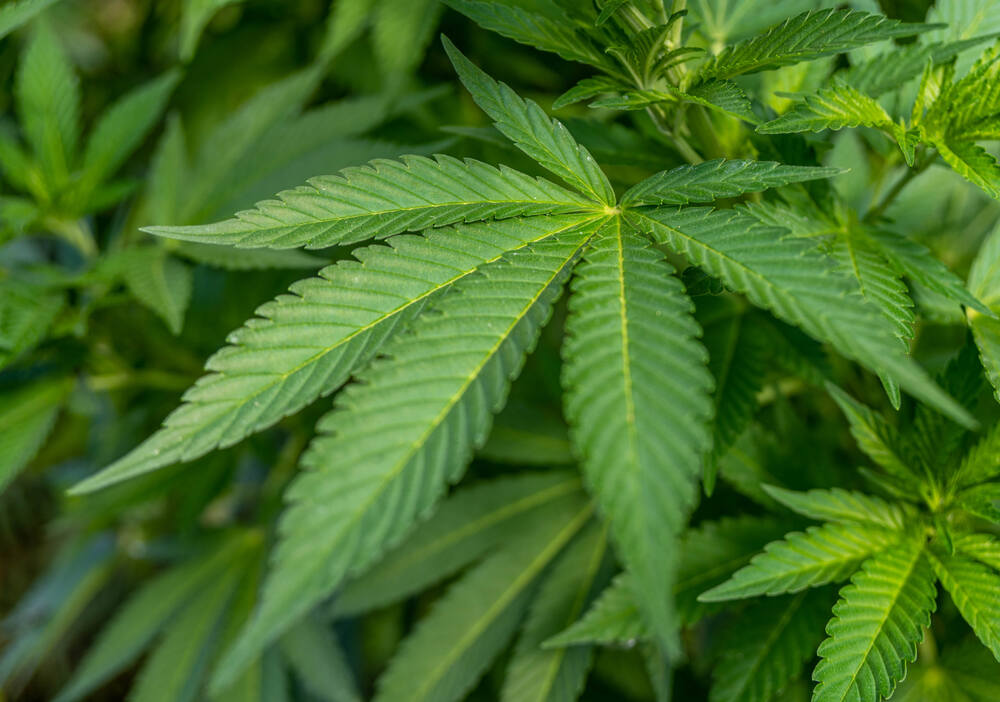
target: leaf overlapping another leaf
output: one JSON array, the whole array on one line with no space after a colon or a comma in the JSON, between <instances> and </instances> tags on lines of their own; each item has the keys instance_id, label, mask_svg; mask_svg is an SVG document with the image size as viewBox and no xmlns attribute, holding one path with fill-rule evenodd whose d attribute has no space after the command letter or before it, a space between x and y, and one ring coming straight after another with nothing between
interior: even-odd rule
<instances>
[{"instance_id":1,"label":"leaf overlapping another leaf","mask_svg":"<svg viewBox=\"0 0 1000 702\"><path fill-rule=\"evenodd\" d=\"M185 393L184 403L165 420L163 428L123 458L75 488L83 493L180 461L191 460L215 448L231 445L338 388L354 370L370 360L386 340L419 314L431 298L507 253L580 225L586 218L567 215L471 224L431 232L425 237L406 235L389 240L389 246L373 246L353 252L360 262L341 262L320 272L320 277L307 279L291 286L291 295L282 295L258 309L258 317L230 335L230 345L217 352L205 365L210 372Z\"/></svg>"},{"instance_id":2,"label":"leaf overlapping another leaf","mask_svg":"<svg viewBox=\"0 0 1000 702\"><path fill-rule=\"evenodd\" d=\"M817 702L844 702L848 700L876 700L889 697L906 674L906 664L916 660L917 645L922 639L935 605L934 574L923 554L922 536L906 540L873 557L841 592L841 599L834 608L835 617L826 628L829 638L820 645L818 652L821 658L813 676L818 683L813 698Z\"/></svg>"},{"instance_id":3,"label":"leaf overlapping another leaf","mask_svg":"<svg viewBox=\"0 0 1000 702\"><path fill-rule=\"evenodd\" d=\"M705 64L698 74L704 78L725 78L756 71L767 70L843 52L878 41L912 35L933 28L933 25L913 24L859 11L830 9L808 12L795 16L757 36L728 47Z\"/></svg>"},{"instance_id":4,"label":"leaf overlapping another leaf","mask_svg":"<svg viewBox=\"0 0 1000 702\"><path fill-rule=\"evenodd\" d=\"M573 228L482 268L438 304L434 313L422 315L409 333L398 336L379 360L359 375L359 382L338 395L336 409L319 422L320 437L315 440L303 461L306 469L286 492L289 505L280 521L280 539L260 605L236 646L228 653L215 683L221 685L233 679L270 641L325 596L346 576L361 573L389 546L395 545L437 501L447 486L460 478L475 448L485 440L493 413L503 405L511 379L517 375L579 253L595 230L594 224Z\"/></svg>"},{"instance_id":5,"label":"leaf overlapping another leaf","mask_svg":"<svg viewBox=\"0 0 1000 702\"><path fill-rule=\"evenodd\" d=\"M150 233L181 240L249 247L291 248L301 246L317 248L348 244L462 222L573 212L588 208L588 200L559 186L502 167L498 169L480 162L441 156L432 159L410 155L398 161L380 159L366 166L345 169L337 175L312 178L309 185L278 194L279 199L260 202L255 209L238 213L234 218L213 224L173 227L148 227Z\"/></svg>"},{"instance_id":6,"label":"leaf overlapping another leaf","mask_svg":"<svg viewBox=\"0 0 1000 702\"><path fill-rule=\"evenodd\" d=\"M957 421L969 426L976 425L967 410L944 393L900 347L898 340L883 322L877 308L851 289L848 282L810 242L786 236L784 230L760 225L747 214L697 207L679 209L629 210L625 216L636 228L649 234L655 241L667 244L712 275L721 278L729 287L746 295L754 303L772 311L780 318L800 327L815 338L831 343L839 352L862 363L876 372L886 374L915 396L942 410Z\"/></svg>"},{"instance_id":7,"label":"leaf overlapping another leaf","mask_svg":"<svg viewBox=\"0 0 1000 702\"><path fill-rule=\"evenodd\" d=\"M673 581L676 571L676 543L693 500L700 459L710 447L706 423L711 411L711 378L706 369L707 355L695 338L700 332L691 314L693 306L667 262L640 236L616 218L604 226L577 271L570 305L565 352L566 413L583 460L584 477L611 525L611 533L631 574L639 603L659 641L666 646L673 640L676 622L664 585Z\"/></svg>"},{"instance_id":8,"label":"leaf overlapping another leaf","mask_svg":"<svg viewBox=\"0 0 1000 702\"><path fill-rule=\"evenodd\" d=\"M804 589L842 580L850 576L865 559L899 541L899 532L867 524L847 523L831 523L818 527L811 527L805 532L793 532L780 541L772 542L766 546L764 552L754 557L749 565L736 572L728 581L702 594L698 600L709 602L797 592Z\"/></svg>"}]
</instances>

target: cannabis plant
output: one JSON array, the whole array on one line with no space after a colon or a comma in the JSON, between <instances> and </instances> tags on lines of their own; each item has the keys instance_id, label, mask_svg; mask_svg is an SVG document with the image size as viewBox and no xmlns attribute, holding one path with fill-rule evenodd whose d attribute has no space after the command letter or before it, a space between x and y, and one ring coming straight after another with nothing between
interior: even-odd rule
<instances>
[{"instance_id":1,"label":"cannabis plant","mask_svg":"<svg viewBox=\"0 0 1000 702\"><path fill-rule=\"evenodd\" d=\"M979 246L1000 215L1000 5L953 0L891 18L870 1L824 8L806 0L760 3L534 0L417 2L333 2L324 35L313 37L308 7L301 28L274 29L294 11L274 8L260 31L307 36L317 56L219 120L189 107L169 115L144 177L109 182L156 126L174 91L196 91L201 39L224 3L184 3L169 43L181 63L114 103L97 122L81 156L78 82L43 1L10 4L0 28L27 25L14 93L18 122L4 123L0 151L5 186L19 193L0 200L13 266L0 281L0 420L0 480L28 489L27 465L50 466L63 546L5 620L12 644L0 659L0 681L20 691L62 640L87 642L59 678L57 701L80 700L121 680L133 700L234 699L427 700L707 699L720 702L998 699L1000 684L1000 228ZM331 82L380 90L304 109ZM421 77L455 71L466 94L421 89ZM192 376L197 359L251 303L257 307ZM423 55L439 17L473 59L444 36ZM565 120L508 84L526 80ZM539 49L587 67L552 70ZM282 269L319 268L291 285ZM92 431L107 431L110 446L86 446ZM477 64L509 73L501 83ZM471 23L529 48L502 43Z\"/></svg>"}]
</instances>

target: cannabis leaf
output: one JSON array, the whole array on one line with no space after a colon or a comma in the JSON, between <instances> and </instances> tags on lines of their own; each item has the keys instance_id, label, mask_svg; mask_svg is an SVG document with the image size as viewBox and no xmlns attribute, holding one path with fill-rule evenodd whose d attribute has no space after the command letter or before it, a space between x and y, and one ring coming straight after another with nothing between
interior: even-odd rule
<instances>
[{"instance_id":1,"label":"cannabis leaf","mask_svg":"<svg viewBox=\"0 0 1000 702\"><path fill-rule=\"evenodd\" d=\"M743 211L675 207L826 177L836 171L763 162L717 161L660 173L631 189L617 205L608 177L563 125L478 69L445 40L445 47L475 100L514 144L574 190L510 170L444 157L385 161L322 178L215 225L152 228L160 236L241 247L315 247L385 238L385 243L366 246L264 305L206 365L210 372L191 388L161 430L119 461L74 488L84 493L234 444L356 379L338 394L290 487L269 574L257 610L221 663L213 685L220 692L345 580L360 578L428 516L486 439L492 421L572 272L563 381L566 409L587 485L626 569L642 619L656 645L674 649L680 620L663 585L688 578L678 547L710 440L712 382L692 303L657 244L664 244L750 299L968 424L968 412L940 390L904 352L874 306L852 290L833 262L811 243L759 224ZM848 576L861 560L896 538L890 528L873 538L844 523L815 529L813 561L786 575L788 591ZM471 638L429 681L422 694L450 696L467 686L512 632L519 608L496 619L497 637ZM438 579L475 560L491 542L487 532L443 552L430 579ZM413 591L396 579L365 596L345 596L347 611ZM391 667L381 693L391 700L405 688ZM500 558L475 566L490 574L511 564ZM434 541L442 526L429 522L421 539ZM681 601L693 601L695 586L687 582ZM823 555L827 540L845 553ZM424 655L418 646L395 663ZM300 93L315 78L300 76ZM475 662L452 669L469 654Z\"/></svg>"}]
</instances>

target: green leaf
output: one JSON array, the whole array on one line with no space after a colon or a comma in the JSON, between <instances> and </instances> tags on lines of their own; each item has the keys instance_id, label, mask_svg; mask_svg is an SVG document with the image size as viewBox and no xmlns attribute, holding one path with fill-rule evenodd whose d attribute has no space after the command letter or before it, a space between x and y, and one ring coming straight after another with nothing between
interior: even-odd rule
<instances>
[{"instance_id":1,"label":"green leaf","mask_svg":"<svg viewBox=\"0 0 1000 702\"><path fill-rule=\"evenodd\" d=\"M970 292L992 310L1000 310L1000 226L997 226L982 245L973 263L969 274L968 285ZM1000 400L1000 320L973 312L968 313L970 325L986 375L994 389L996 397Z\"/></svg>"},{"instance_id":2,"label":"green leaf","mask_svg":"<svg viewBox=\"0 0 1000 702\"><path fill-rule=\"evenodd\" d=\"M725 78L741 74L771 69L845 52L868 44L893 38L909 36L931 29L932 25L912 24L860 11L828 9L807 12L788 19L757 36L728 47L708 61L699 72L699 78Z\"/></svg>"},{"instance_id":3,"label":"green leaf","mask_svg":"<svg viewBox=\"0 0 1000 702\"><path fill-rule=\"evenodd\" d=\"M0 9L0 39L26 24L36 16L61 0L13 0Z\"/></svg>"},{"instance_id":4,"label":"green leaf","mask_svg":"<svg viewBox=\"0 0 1000 702\"><path fill-rule=\"evenodd\" d=\"M298 269L319 268L326 263L326 259L306 253L300 250L236 249L231 247L191 242L179 242L167 250L192 262L226 270L244 271L270 269Z\"/></svg>"},{"instance_id":5,"label":"green leaf","mask_svg":"<svg viewBox=\"0 0 1000 702\"><path fill-rule=\"evenodd\" d=\"M512 637L529 604L538 577L591 517L592 507L577 496L566 500L541 520L531 522L532 530L519 529L507 546L468 573L447 592L404 642L379 681L375 702L451 702L462 699L482 673Z\"/></svg>"},{"instance_id":6,"label":"green leaf","mask_svg":"<svg viewBox=\"0 0 1000 702\"><path fill-rule=\"evenodd\" d=\"M507 168L498 169L473 160L463 161L440 155L433 159L409 155L398 161L379 159L366 166L346 168L337 175L312 178L309 185L277 194L278 199L258 202L255 209L237 213L234 218L209 225L145 228L149 233L181 240L246 247L290 248L294 247L323 248L463 222L580 211L589 207L586 199L543 180L527 176Z\"/></svg>"},{"instance_id":7,"label":"green leaf","mask_svg":"<svg viewBox=\"0 0 1000 702\"><path fill-rule=\"evenodd\" d=\"M843 76L844 81L866 95L876 97L899 89L909 81L920 76L927 66L938 66L950 62L959 54L967 49L991 40L993 36L983 35L977 37L951 42L938 42L930 44L910 44L903 46L891 46L889 51L851 67ZM922 39L928 37L931 33L923 35Z\"/></svg>"},{"instance_id":8,"label":"green leaf","mask_svg":"<svg viewBox=\"0 0 1000 702\"><path fill-rule=\"evenodd\" d=\"M169 255L164 248L148 246L127 250L121 253L115 261L129 290L137 300L160 316L173 334L179 334L183 326L185 312L190 302L193 288L193 276L190 267Z\"/></svg>"},{"instance_id":9,"label":"green leaf","mask_svg":"<svg viewBox=\"0 0 1000 702\"><path fill-rule=\"evenodd\" d=\"M726 80L710 80L688 89L681 97L684 101L696 103L714 110L746 121L752 124L757 124L761 121L754 113L749 99L741 87L734 82Z\"/></svg>"},{"instance_id":10,"label":"green leaf","mask_svg":"<svg viewBox=\"0 0 1000 702\"><path fill-rule=\"evenodd\" d=\"M431 519L417 527L404 542L388 553L372 568L346 586L336 599L333 609L338 617L352 616L400 600L452 575L500 545L516 525L535 511L548 509L553 502L582 489L578 478L570 473L550 472L497 479L459 489L443 503Z\"/></svg>"},{"instance_id":11,"label":"green leaf","mask_svg":"<svg viewBox=\"0 0 1000 702\"><path fill-rule=\"evenodd\" d=\"M909 353L910 343L913 338L915 317L911 300L906 286L896 271L871 243L851 226L847 226L841 231L832 244L831 255L849 274L856 282L863 297L882 312L899 341L899 345L904 354ZM882 381L894 407L898 408L900 404L899 388L895 381L883 375Z\"/></svg>"},{"instance_id":12,"label":"green leaf","mask_svg":"<svg viewBox=\"0 0 1000 702\"><path fill-rule=\"evenodd\" d=\"M583 616L562 631L545 640L543 646L550 648L595 644L608 645L634 645L635 641L649 637L649 629L645 624L639 612L630 575L620 574L599 595Z\"/></svg>"},{"instance_id":13,"label":"green leaf","mask_svg":"<svg viewBox=\"0 0 1000 702\"><path fill-rule=\"evenodd\" d=\"M417 68L433 35L442 7L436 0L380 0L373 11L372 43L376 60L383 75L390 86L394 87ZM400 40L404 35L406 40Z\"/></svg>"},{"instance_id":14,"label":"green leaf","mask_svg":"<svg viewBox=\"0 0 1000 702\"><path fill-rule=\"evenodd\" d=\"M938 139L931 139L930 143L936 148L942 157L957 173L970 182L976 185L991 197L995 199L1000 199L1000 162L985 149L971 142L948 142Z\"/></svg>"},{"instance_id":15,"label":"green leaf","mask_svg":"<svg viewBox=\"0 0 1000 702\"><path fill-rule=\"evenodd\" d=\"M65 301L63 294L35 286L0 280L0 369L19 359L22 355L33 349L44 340L52 324L63 308Z\"/></svg>"},{"instance_id":16,"label":"green leaf","mask_svg":"<svg viewBox=\"0 0 1000 702\"><path fill-rule=\"evenodd\" d=\"M565 403L573 440L582 456L585 481L611 525L611 533L626 567L633 575L640 605L659 642L666 646L676 637L676 618L664 589L675 578L677 557L676 544L694 500L700 462L711 444L706 424L711 412L711 379L706 367L707 355L696 339L700 331L692 316L693 306L663 256L617 217L605 224L576 272L566 329L564 384L566 388Z\"/></svg>"},{"instance_id":17,"label":"green leaf","mask_svg":"<svg viewBox=\"0 0 1000 702\"><path fill-rule=\"evenodd\" d=\"M201 222L217 215L216 209L230 196L233 183L242 183L246 170L245 162L249 158L256 159L262 139L290 117L297 114L315 89L321 77L319 65L290 75L259 90L233 113L206 134L183 183L183 194L179 201L181 208L171 220L181 223Z\"/></svg>"},{"instance_id":18,"label":"green leaf","mask_svg":"<svg viewBox=\"0 0 1000 702\"><path fill-rule=\"evenodd\" d=\"M972 427L976 423L967 410L945 394L914 361L903 353L895 336L883 321L879 311L851 289L847 278L837 274L811 242L786 236L782 230L762 226L743 213L691 207L677 210L666 208L627 212L626 216L636 228L649 234L655 241L668 244L711 275L720 278L732 289L746 295L752 302L773 312L780 318L800 327L814 338L831 343L839 352L894 380L916 397L936 407L960 423Z\"/></svg>"},{"instance_id":19,"label":"green leaf","mask_svg":"<svg viewBox=\"0 0 1000 702\"><path fill-rule=\"evenodd\" d=\"M181 60L185 62L190 61L193 57L202 33L209 22L216 13L223 8L241 1L242 0L184 0L181 16L179 53Z\"/></svg>"},{"instance_id":20,"label":"green leaf","mask_svg":"<svg viewBox=\"0 0 1000 702\"><path fill-rule=\"evenodd\" d=\"M83 157L80 189L83 197L87 197L94 189L117 171L129 156L143 141L161 115L173 90L181 78L179 71L173 70L123 96L108 108L97 123L88 140Z\"/></svg>"},{"instance_id":21,"label":"green leaf","mask_svg":"<svg viewBox=\"0 0 1000 702\"><path fill-rule=\"evenodd\" d=\"M65 377L36 381L15 389L0 392L0 493L35 456L51 432L62 405L72 385Z\"/></svg>"},{"instance_id":22,"label":"green leaf","mask_svg":"<svg viewBox=\"0 0 1000 702\"><path fill-rule=\"evenodd\" d=\"M955 549L959 552L985 564L996 571L1000 571L1000 538L992 534L976 533L969 533L957 537L954 542Z\"/></svg>"},{"instance_id":23,"label":"green leaf","mask_svg":"<svg viewBox=\"0 0 1000 702\"><path fill-rule=\"evenodd\" d=\"M841 173L840 169L790 166L768 161L732 160L719 159L692 165L685 165L653 175L630 189L621 197L621 205L625 207L645 205L682 205L692 203L710 203L723 198L734 198L749 192L757 192L789 184L829 177Z\"/></svg>"},{"instance_id":24,"label":"green leaf","mask_svg":"<svg viewBox=\"0 0 1000 702\"><path fill-rule=\"evenodd\" d=\"M206 362L208 371L184 396L184 403L165 420L163 428L117 462L73 489L84 493L181 461L190 461L218 447L228 446L253 433L260 431L339 387L357 369L373 357L385 341L413 319L441 292L474 273L480 267L587 221L577 217L536 218L470 225L428 233L427 237L405 236L390 239L387 246L374 246L352 252L362 262L343 261L322 270L319 277L299 281L285 294L257 309L258 316L229 336L230 343Z\"/></svg>"},{"instance_id":25,"label":"green leaf","mask_svg":"<svg viewBox=\"0 0 1000 702\"><path fill-rule=\"evenodd\" d=\"M888 503L881 498L839 488L810 490L806 492L797 492L769 485L763 485L764 491L778 502L797 513L818 521L868 523L895 530L902 530L907 516L902 506Z\"/></svg>"},{"instance_id":26,"label":"green leaf","mask_svg":"<svg viewBox=\"0 0 1000 702\"><path fill-rule=\"evenodd\" d=\"M978 638L993 654L996 659L1000 662L1000 573L989 570L986 566L959 555L952 556L939 549L929 550L929 558L943 586L948 592L962 616L969 624Z\"/></svg>"},{"instance_id":27,"label":"green leaf","mask_svg":"<svg viewBox=\"0 0 1000 702\"><path fill-rule=\"evenodd\" d=\"M993 315L992 311L969 291L958 276L953 273L926 247L908 236L882 229L866 231L868 238L900 273L911 280L958 303L988 315Z\"/></svg>"},{"instance_id":28,"label":"green leaf","mask_svg":"<svg viewBox=\"0 0 1000 702\"><path fill-rule=\"evenodd\" d=\"M225 573L233 568L237 558L244 550L238 540L228 539L220 547L206 555L169 570L146 583L127 600L102 630L67 684L53 702L72 702L84 697L131 664L147 647L162 630L171 626L176 613L190 601L202 596L214 581L225 577Z\"/></svg>"},{"instance_id":29,"label":"green leaf","mask_svg":"<svg viewBox=\"0 0 1000 702\"><path fill-rule=\"evenodd\" d=\"M1000 423L993 425L964 455L949 483L958 488L969 487L995 478L1000 475L1000 462L996 459L1000 452Z\"/></svg>"},{"instance_id":30,"label":"green leaf","mask_svg":"<svg viewBox=\"0 0 1000 702\"><path fill-rule=\"evenodd\" d=\"M901 535L894 530L877 527L871 524L843 523L831 523L818 527L810 527L804 532L792 532L780 541L772 542L746 566L738 571L726 582L702 594L698 599L704 602L723 601L757 596L790 593L845 579L866 559L899 541Z\"/></svg>"},{"instance_id":31,"label":"green leaf","mask_svg":"<svg viewBox=\"0 0 1000 702\"><path fill-rule=\"evenodd\" d=\"M940 97L930 106L923 125L935 135L949 142L967 141L979 129L982 122L995 119L1000 110L1000 56L1000 45L994 45L986 50L964 77L952 84L942 86Z\"/></svg>"},{"instance_id":32,"label":"green leaf","mask_svg":"<svg viewBox=\"0 0 1000 702\"><path fill-rule=\"evenodd\" d=\"M202 686L207 675L212 657L217 653L227 609L244 574L241 568L229 568L207 582L198 595L173 617L167 631L142 668L130 695L130 702L192 702L201 698Z\"/></svg>"},{"instance_id":33,"label":"green leaf","mask_svg":"<svg viewBox=\"0 0 1000 702\"><path fill-rule=\"evenodd\" d=\"M15 95L19 118L24 134L43 170L47 186L51 189L61 187L67 180L75 160L80 127L80 98L79 83L54 31L47 22L39 22L35 28L34 35L21 58L15 86Z\"/></svg>"},{"instance_id":34,"label":"green leaf","mask_svg":"<svg viewBox=\"0 0 1000 702\"><path fill-rule=\"evenodd\" d=\"M304 619L285 634L280 641L280 648L288 665L302 682L304 688L312 695L326 702L361 702L362 698L357 689L357 684L334 632L318 618L312 617Z\"/></svg>"},{"instance_id":35,"label":"green leaf","mask_svg":"<svg viewBox=\"0 0 1000 702\"><path fill-rule=\"evenodd\" d=\"M912 458L906 448L897 430L888 424L886 420L866 406L858 402L832 383L827 383L826 388L848 420L851 433L861 450L873 461L891 475L899 479L912 482L918 478Z\"/></svg>"},{"instance_id":36,"label":"green leaf","mask_svg":"<svg viewBox=\"0 0 1000 702\"><path fill-rule=\"evenodd\" d=\"M883 129L891 132L896 129L896 125L888 113L877 101L846 84L835 82L831 87L821 89L814 94L805 96L803 101L796 103L789 111L777 118L758 127L757 132L764 134L777 134L810 131L816 132L828 129L838 130L844 127L857 127L862 126Z\"/></svg>"},{"instance_id":37,"label":"green leaf","mask_svg":"<svg viewBox=\"0 0 1000 702\"><path fill-rule=\"evenodd\" d=\"M820 645L818 652L821 659L812 676L818 683L813 696L814 702L844 702L848 700L877 700L889 697L906 674L906 664L916 660L917 649L935 607L934 574L923 554L923 538L921 534L884 551L863 564L862 569L841 592L841 598L834 608L834 618L827 627L829 638Z\"/></svg>"},{"instance_id":38,"label":"green leaf","mask_svg":"<svg viewBox=\"0 0 1000 702\"><path fill-rule=\"evenodd\" d=\"M825 589L804 591L790 598L776 598L758 602L742 613L723 643L724 650L714 668L712 685L709 697L709 702L769 702L800 672L804 663L811 659L821 638L822 628L829 615L831 597Z\"/></svg>"},{"instance_id":39,"label":"green leaf","mask_svg":"<svg viewBox=\"0 0 1000 702\"><path fill-rule=\"evenodd\" d=\"M676 606L685 625L695 623L710 608L696 600L700 593L725 579L736 569L744 565L768 542L784 535L786 524L771 518L745 516L704 523L686 532L681 541L679 570L675 591ZM583 617L564 632L548 640L544 645L551 646L597 643L609 645L633 645L636 640L649 638L649 630L638 613L629 575L620 575L599 597Z\"/></svg>"},{"instance_id":40,"label":"green leaf","mask_svg":"<svg viewBox=\"0 0 1000 702\"><path fill-rule=\"evenodd\" d=\"M957 506L978 517L1000 525L1000 483L988 483L969 488L959 493L955 502Z\"/></svg>"},{"instance_id":41,"label":"green leaf","mask_svg":"<svg viewBox=\"0 0 1000 702\"><path fill-rule=\"evenodd\" d=\"M718 467L718 462L744 432L758 408L758 395L764 385L771 342L755 323L755 316L738 313L706 326L703 341L709 352L709 367L715 380L714 400L715 408L712 449L712 460L707 464L703 478L706 493L711 494Z\"/></svg>"},{"instance_id":42,"label":"green leaf","mask_svg":"<svg viewBox=\"0 0 1000 702\"><path fill-rule=\"evenodd\" d=\"M396 545L438 500L448 484L459 480L474 449L486 439L492 414L504 404L510 380L519 372L526 353L533 347L565 279L595 227L590 225L566 232L479 270L436 306L436 313L425 315L383 351L385 355L358 376L359 381L338 395L336 408L318 423L319 434L303 461L306 469L287 490L289 505L281 519L279 541L261 603L235 649L230 650L215 680L220 686L233 678L277 635L336 588L345 576L360 574L388 547Z\"/></svg>"},{"instance_id":43,"label":"green leaf","mask_svg":"<svg viewBox=\"0 0 1000 702\"><path fill-rule=\"evenodd\" d=\"M571 702L580 696L593 658L593 649L587 646L568 648L542 649L543 642L575 621L595 595L595 591L608 582L610 562L606 530L598 524L592 524L569 547L542 582L529 610L506 672L500 698L503 702Z\"/></svg>"},{"instance_id":44,"label":"green leaf","mask_svg":"<svg viewBox=\"0 0 1000 702\"><path fill-rule=\"evenodd\" d=\"M597 76L583 79L556 99L552 104L552 110L558 110L581 101L589 100L606 93L624 91L629 87L616 80L603 76Z\"/></svg>"},{"instance_id":45,"label":"green leaf","mask_svg":"<svg viewBox=\"0 0 1000 702\"><path fill-rule=\"evenodd\" d=\"M328 60L335 57L355 40L364 30L370 20L377 3L373 3L369 0L337 0L331 7L324 37L319 54L321 58Z\"/></svg>"},{"instance_id":46,"label":"green leaf","mask_svg":"<svg viewBox=\"0 0 1000 702\"><path fill-rule=\"evenodd\" d=\"M613 190L606 176L586 149L576 142L562 123L547 116L536 103L521 98L505 84L497 82L470 62L447 38L443 38L445 48L461 80L476 102L494 121L495 126L519 148L538 163L599 203L609 207L615 203Z\"/></svg>"},{"instance_id":47,"label":"green leaf","mask_svg":"<svg viewBox=\"0 0 1000 702\"><path fill-rule=\"evenodd\" d=\"M529 11L512 3L490 2L475 0L444 0L445 4L472 19L479 26L536 49L555 53L565 59L591 65L613 75L619 74L619 68L585 33L573 26L573 21L564 16L560 18Z\"/></svg>"}]
</instances>

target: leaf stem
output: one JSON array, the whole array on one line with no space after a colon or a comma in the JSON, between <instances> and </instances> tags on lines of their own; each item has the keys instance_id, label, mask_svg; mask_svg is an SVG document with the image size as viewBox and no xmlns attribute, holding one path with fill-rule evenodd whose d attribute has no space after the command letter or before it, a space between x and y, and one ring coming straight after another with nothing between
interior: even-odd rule
<instances>
[{"instance_id":1,"label":"leaf stem","mask_svg":"<svg viewBox=\"0 0 1000 702\"><path fill-rule=\"evenodd\" d=\"M926 158L913 168L909 169L902 177L898 179L877 205L871 208L866 214L864 218L865 222L870 222L880 217L895 200L906 186L926 169L932 162L933 158Z\"/></svg>"},{"instance_id":2,"label":"leaf stem","mask_svg":"<svg viewBox=\"0 0 1000 702\"><path fill-rule=\"evenodd\" d=\"M670 127L666 122L666 116L662 108L658 106L651 106L647 111L656 127L670 142L682 157L690 164L697 164L703 162L704 160L685 138Z\"/></svg>"}]
</instances>

